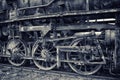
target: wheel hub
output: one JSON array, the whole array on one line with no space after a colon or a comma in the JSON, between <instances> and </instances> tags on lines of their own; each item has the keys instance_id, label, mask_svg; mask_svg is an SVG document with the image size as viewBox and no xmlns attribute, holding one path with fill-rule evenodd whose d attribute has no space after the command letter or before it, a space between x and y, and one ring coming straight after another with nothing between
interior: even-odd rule
<instances>
[{"instance_id":1,"label":"wheel hub","mask_svg":"<svg viewBox=\"0 0 120 80\"><path fill-rule=\"evenodd\" d=\"M41 52L41 56L44 58L49 58L50 56L49 51L47 49L43 49Z\"/></svg>"}]
</instances>

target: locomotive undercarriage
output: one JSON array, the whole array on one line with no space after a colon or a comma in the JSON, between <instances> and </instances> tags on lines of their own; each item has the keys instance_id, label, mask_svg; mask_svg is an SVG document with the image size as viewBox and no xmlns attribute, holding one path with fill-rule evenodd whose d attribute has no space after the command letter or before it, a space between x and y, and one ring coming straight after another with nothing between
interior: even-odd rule
<instances>
[{"instance_id":1,"label":"locomotive undercarriage","mask_svg":"<svg viewBox=\"0 0 120 80\"><path fill-rule=\"evenodd\" d=\"M13 23L9 24L8 29L8 31L5 31L6 32L4 36L6 36L7 35L9 40L4 43L4 47L2 49L5 47L5 50L0 50L2 54L1 57L7 57L9 62L13 65L16 66L20 66L24 64L28 60L33 60L33 61L38 68L44 70L50 70L55 68L56 66L57 68L61 67L61 63L68 63L72 70L82 75L88 75L96 73L102 66L108 63L110 59L108 55L109 54L114 54L116 49L114 47L115 44L113 43L116 41L112 39L115 38L115 33L114 26L103 24L100 25L100 26L97 24L93 24L89 23L81 25L81 24L64 25L57 25L51 21L51 23L39 25L36 26L32 25L31 21L24 22L18 25L18 23ZM107 47L102 47L104 46L108 46L111 44L110 43L114 44L109 48L111 50L112 48L113 52L114 53L107 52ZM109 26L109 29L108 29L104 27ZM111 56L116 60L114 57L116 56ZM95 27L98 25L98 28ZM68 27L63 27L66 26ZM85 27L80 27L83 26Z\"/></svg>"},{"instance_id":2,"label":"locomotive undercarriage","mask_svg":"<svg viewBox=\"0 0 120 80\"><path fill-rule=\"evenodd\" d=\"M82 75L90 75L96 73L102 67L107 66L110 71L116 69L119 64L120 59L119 48L120 41L119 30L119 25L110 25L109 23L119 24L119 18L117 14L118 14L120 10L119 9L111 10L99 10L89 11L88 7L90 6L86 5L87 11L72 11L72 12L68 9L64 10L67 12L62 11L63 8L62 3L59 7L58 14L55 10L56 13L52 13L50 9L46 8L46 9L40 6L21 8L17 9L17 5L11 5L14 7L7 11L6 12L9 19L9 20L4 22L0 22L1 26L3 26L0 32L1 41L2 41L0 45L0 56L8 58L8 60L11 64L15 66L19 66L24 65L27 60L32 60L39 69L45 70L49 70L53 69L57 67L58 68L62 66L61 64L64 63L68 63L68 64L73 71ZM116 20L112 21L104 21L99 22L98 19L102 19L104 18L113 18ZM95 20L91 23L90 20ZM33 12L30 10L34 10Z\"/></svg>"}]
</instances>

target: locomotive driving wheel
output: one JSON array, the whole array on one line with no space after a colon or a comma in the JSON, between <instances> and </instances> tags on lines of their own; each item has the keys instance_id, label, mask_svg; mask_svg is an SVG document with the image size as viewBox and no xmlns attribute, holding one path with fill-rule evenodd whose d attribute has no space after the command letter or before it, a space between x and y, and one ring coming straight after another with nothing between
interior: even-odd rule
<instances>
[{"instance_id":1,"label":"locomotive driving wheel","mask_svg":"<svg viewBox=\"0 0 120 80\"><path fill-rule=\"evenodd\" d=\"M25 59L22 58L25 57L27 52L26 45L19 39L12 39L7 43L6 50L6 54L12 57L8 58L8 60L12 65L16 66L20 66L24 64L25 63Z\"/></svg>"},{"instance_id":2,"label":"locomotive driving wheel","mask_svg":"<svg viewBox=\"0 0 120 80\"><path fill-rule=\"evenodd\" d=\"M51 42L46 42L44 45L39 39L38 42L37 40L33 46L32 54L33 60L36 66L40 69L45 70L49 70L53 69L56 65L56 60L55 62L56 54L56 48L55 48L53 43Z\"/></svg>"},{"instance_id":3,"label":"locomotive driving wheel","mask_svg":"<svg viewBox=\"0 0 120 80\"><path fill-rule=\"evenodd\" d=\"M102 64L92 64L86 63L92 61L93 60L94 61L95 60L95 56L100 56L99 51L97 48L97 44L96 44L95 40L90 39L92 40L86 39L77 39L73 41L71 45L72 46L76 46L81 47L82 46L82 48L80 50L80 52L72 52L67 54L67 60L71 60L75 62L70 62L68 63L72 70L79 74L84 75L90 75L95 73L101 68ZM79 61L81 62L78 62Z\"/></svg>"}]
</instances>

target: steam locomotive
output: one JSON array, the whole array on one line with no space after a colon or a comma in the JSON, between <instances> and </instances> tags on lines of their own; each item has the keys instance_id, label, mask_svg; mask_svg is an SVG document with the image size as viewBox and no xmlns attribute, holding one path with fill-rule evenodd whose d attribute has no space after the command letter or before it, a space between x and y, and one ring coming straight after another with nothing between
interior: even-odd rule
<instances>
[{"instance_id":1,"label":"steam locomotive","mask_svg":"<svg viewBox=\"0 0 120 80\"><path fill-rule=\"evenodd\" d=\"M68 64L72 70L79 74L84 75L89 75L94 74L100 70L102 66L102 68L106 68L112 73L113 70L117 69L120 65L120 52L119 54L120 46L119 48L120 42L120 32L119 27L120 19L119 21L120 15L119 17L120 7L120 1L118 0L0 0L0 41L0 57L7 58L10 63L15 66L20 66L24 64L28 60L29 60L33 61L38 68L44 70L50 70L55 68L64 67L62 64L64 64L68 63Z\"/></svg>"}]
</instances>

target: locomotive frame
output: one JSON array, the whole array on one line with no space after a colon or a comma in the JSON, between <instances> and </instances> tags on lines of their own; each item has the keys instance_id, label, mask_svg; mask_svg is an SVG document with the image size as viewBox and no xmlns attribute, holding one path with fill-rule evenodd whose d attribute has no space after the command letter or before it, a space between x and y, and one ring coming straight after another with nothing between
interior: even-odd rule
<instances>
[{"instance_id":1,"label":"locomotive frame","mask_svg":"<svg viewBox=\"0 0 120 80\"><path fill-rule=\"evenodd\" d=\"M9 62L13 65L16 66L20 66L24 64L26 60L33 60L35 64L39 69L46 70L50 70L56 67L56 66L59 68L63 62L68 63L71 68L76 72L82 75L90 75L95 73L104 65L108 66L110 71L117 68L119 66L120 58L119 49L120 51L119 43L120 45L119 24L119 18L120 9L118 8L114 9L94 10L90 10L89 7L89 0L86 0L86 10L79 11L52 13L53 14L44 13L44 7L48 6L54 3L54 0L50 0L52 1L45 5L21 8L17 8L13 3L13 10L7 10L3 11L1 15L3 15L3 13L6 13L6 18L10 18L6 20L2 20L0 23L1 28L1 32L0 30L1 35L0 40L4 43L0 45L0 56L3 57L7 57ZM34 15L29 14L29 10L36 10L34 11ZM111 18L115 19L111 21L110 20L106 21L103 21L107 18ZM43 10L42 15L37 11L41 9ZM60 9L63 9L63 3L60 4ZM27 16L23 14L27 12L28 10L28 12ZM102 21L98 21L99 19L103 19L104 20ZM114 23L114 25L108 24L110 23ZM94 20L93 23L89 21ZM22 12L22 16L21 15Z\"/></svg>"}]
</instances>

